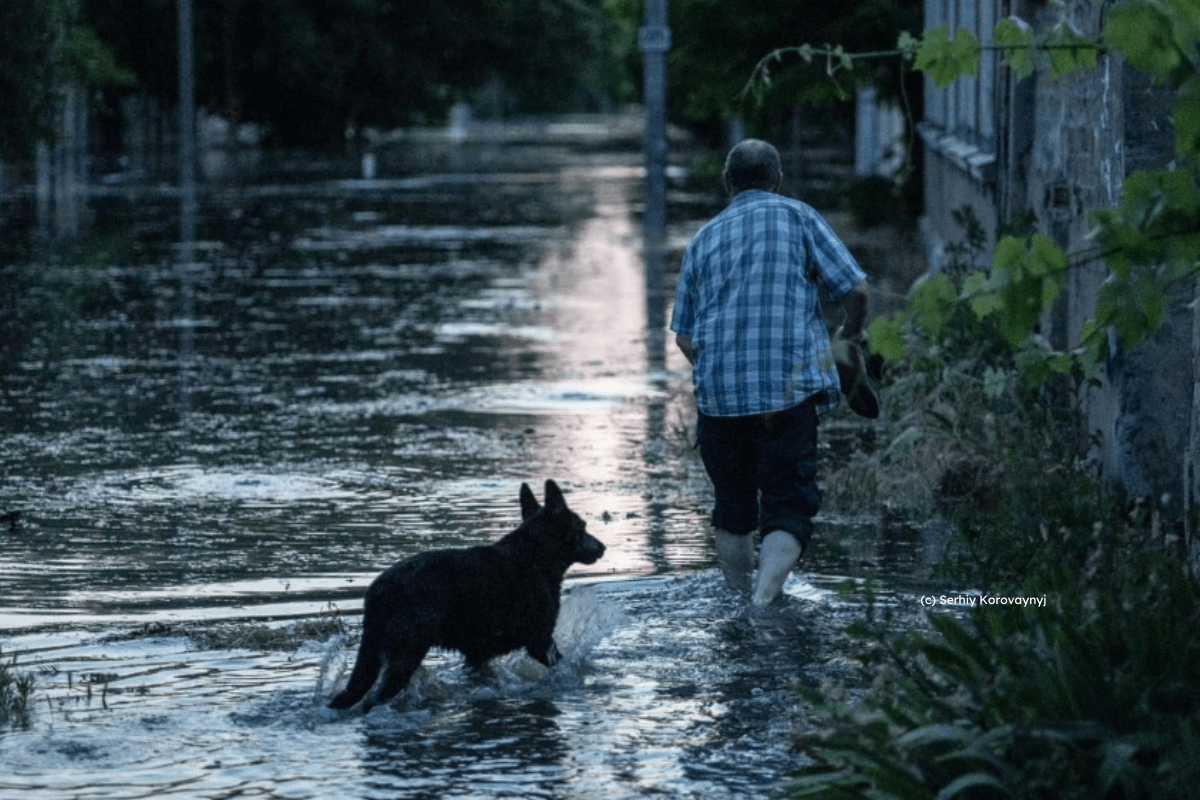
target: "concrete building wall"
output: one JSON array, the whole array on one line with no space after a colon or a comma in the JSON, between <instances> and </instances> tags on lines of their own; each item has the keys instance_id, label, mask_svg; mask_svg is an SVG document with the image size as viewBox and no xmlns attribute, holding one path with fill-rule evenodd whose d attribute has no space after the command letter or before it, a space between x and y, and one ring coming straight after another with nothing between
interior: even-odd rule
<instances>
[{"instance_id":1,"label":"concrete building wall","mask_svg":"<svg viewBox=\"0 0 1200 800\"><path fill-rule=\"evenodd\" d=\"M996 193L997 146L999 142L996 99L998 74L995 55L984 54L976 78L963 78L945 88L938 89L927 78L924 96L924 118L918 125L918 133L925 149L924 175L926 204L921 226L931 271L938 272L947 265L946 248L962 244L966 238L964 229L954 216L957 210L968 209L983 230L987 251L995 244L999 221ZM925 0L925 24L928 29L946 24L952 32L968 29L985 45L990 43L999 5L995 0Z\"/></svg>"},{"instance_id":2,"label":"concrete building wall","mask_svg":"<svg viewBox=\"0 0 1200 800\"><path fill-rule=\"evenodd\" d=\"M1093 211L1119 205L1124 177L1133 170L1166 167L1174 156L1169 94L1149 82L1114 54L1101 56L1096 68L1056 80L1041 69L1034 77L1018 82L1004 67L992 71L992 86L984 88L995 108L993 138L970 128L971 117L955 113L969 103L970 92L961 87L927 91L927 119L920 128L926 149L926 211L923 227L931 254L956 233L950 211L965 205L973 209L989 234L989 251L1000 228L1020 215L1031 213L1037 227L1067 252L1073 265L1062 297L1043 322L1043 332L1058 349L1077 346L1083 324L1095 314L1097 292L1108 274L1091 236ZM1096 456L1102 475L1134 496L1147 499L1175 520L1184 515L1184 467L1191 437L1195 381L1192 288L1173 295L1166 324L1156 337L1127 353L1111 342L1102 386L1084 396L1089 432L1097 434ZM976 17L993 22L1013 13L1043 32L1065 18L1081 35L1099 39L1106 14L1116 1L1067 0L1054 4L1001 0L926 0L927 27Z\"/></svg>"},{"instance_id":3,"label":"concrete building wall","mask_svg":"<svg viewBox=\"0 0 1200 800\"><path fill-rule=\"evenodd\" d=\"M925 207L920 226L930 273L940 272L948 266L949 255L946 248L964 244L966 232L954 216L956 211L968 208L983 229L985 240L985 253L990 251L996 240L998 217L994 197L993 184L972 175L965 165L933 147L926 144L924 184ZM986 264L977 264L977 268L984 268Z\"/></svg>"},{"instance_id":4,"label":"concrete building wall","mask_svg":"<svg viewBox=\"0 0 1200 800\"><path fill-rule=\"evenodd\" d=\"M1056 80L1039 72L1034 102L1034 133L1028 176L1028 204L1037 217L1038 227L1067 252L1073 265L1064 297L1045 325L1055 347L1070 348L1079 344L1081 327L1094 316L1096 296L1107 273L1091 238L1093 210L1119 206L1124 178L1133 169L1165 167L1173 158L1173 140L1160 132L1170 132L1168 94L1152 86L1115 54L1101 56L1096 68ZM1145 498L1177 519L1182 510L1183 457L1187 447L1192 386L1190 363L1191 338L1190 292L1176 294L1164 328L1152 339L1128 353L1112 342L1101 388L1088 391L1084 400L1090 432L1098 434L1097 458L1103 475L1136 497ZM1084 36L1100 38L1105 14L1112 4L1072 0L1057 7L1044 7L1035 25L1044 30L1066 18Z\"/></svg>"}]
</instances>

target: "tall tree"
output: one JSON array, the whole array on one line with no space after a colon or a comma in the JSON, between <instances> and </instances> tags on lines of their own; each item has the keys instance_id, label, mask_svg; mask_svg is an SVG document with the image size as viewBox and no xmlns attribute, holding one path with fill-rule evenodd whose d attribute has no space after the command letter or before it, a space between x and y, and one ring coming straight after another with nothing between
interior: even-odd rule
<instances>
[{"instance_id":1,"label":"tall tree","mask_svg":"<svg viewBox=\"0 0 1200 800\"><path fill-rule=\"evenodd\" d=\"M0 98L3 102L3 111L0 115L0 154L10 159L28 157L37 138L47 133L55 94L54 60L46 56L56 50L59 36L56 4L37 0L6 0L0 7Z\"/></svg>"},{"instance_id":2,"label":"tall tree","mask_svg":"<svg viewBox=\"0 0 1200 800\"><path fill-rule=\"evenodd\" d=\"M842 75L837 82L829 80L824 61L805 64L798 58L778 65L765 102L758 104L741 93L758 60L771 51L803 41L841 45L848 51L894 49L899 31L920 29L921 3L917 0L868 0L847 4L830 3L823 0L671 0L669 9L673 43L669 61L670 113L672 120L695 127L715 129L722 122L736 118L764 121L799 106L828 109L847 97L857 82L871 81L895 93L899 72L896 68ZM611 0L615 12L626 18L642 13L640 0Z\"/></svg>"},{"instance_id":3,"label":"tall tree","mask_svg":"<svg viewBox=\"0 0 1200 800\"><path fill-rule=\"evenodd\" d=\"M0 155L13 161L30 158L38 140L53 136L54 114L62 91L67 85L94 86L127 84L132 78L131 74L117 66L110 50L82 20L78 0L4 0L0 5Z\"/></svg>"},{"instance_id":4,"label":"tall tree","mask_svg":"<svg viewBox=\"0 0 1200 800\"><path fill-rule=\"evenodd\" d=\"M348 126L388 126L443 118L446 108L457 99L475 94L486 84L503 86L509 112L559 110L600 104L619 80L612 56L613 25L598 0L451 0L422 4L389 0L225 0L196 6L199 103L238 118L267 124L278 143L319 145L339 141ZM176 90L164 65L173 63L173 0L127 0L121 3L86 0L89 20L140 78L140 89L173 104Z\"/></svg>"}]
</instances>

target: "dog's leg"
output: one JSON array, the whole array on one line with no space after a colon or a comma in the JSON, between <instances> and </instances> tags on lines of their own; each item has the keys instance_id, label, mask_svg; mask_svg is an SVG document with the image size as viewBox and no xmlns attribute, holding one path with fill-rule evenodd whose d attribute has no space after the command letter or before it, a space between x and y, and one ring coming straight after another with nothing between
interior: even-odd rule
<instances>
[{"instance_id":1,"label":"dog's leg","mask_svg":"<svg viewBox=\"0 0 1200 800\"><path fill-rule=\"evenodd\" d=\"M403 648L403 652L395 655L389 659L382 688L375 699L375 703L380 704L388 702L406 688L412 676L419 667L429 648L425 647L417 649Z\"/></svg>"},{"instance_id":2,"label":"dog's leg","mask_svg":"<svg viewBox=\"0 0 1200 800\"><path fill-rule=\"evenodd\" d=\"M562 660L562 656L553 638L549 638L546 643L543 643L537 646L531 645L526 647L527 653L533 658L547 667L552 667Z\"/></svg>"},{"instance_id":3,"label":"dog's leg","mask_svg":"<svg viewBox=\"0 0 1200 800\"><path fill-rule=\"evenodd\" d=\"M403 615L394 618L387 631L388 661L382 687L375 702L385 704L406 688L412 676L419 667L426 654L438 640L438 624L444 613L432 607L412 610Z\"/></svg>"},{"instance_id":4,"label":"dog's leg","mask_svg":"<svg viewBox=\"0 0 1200 800\"><path fill-rule=\"evenodd\" d=\"M462 651L465 659L466 665L471 671L476 672L481 671L486 667L490 660L498 654L495 650L482 648L477 649L473 647Z\"/></svg>"}]
</instances>

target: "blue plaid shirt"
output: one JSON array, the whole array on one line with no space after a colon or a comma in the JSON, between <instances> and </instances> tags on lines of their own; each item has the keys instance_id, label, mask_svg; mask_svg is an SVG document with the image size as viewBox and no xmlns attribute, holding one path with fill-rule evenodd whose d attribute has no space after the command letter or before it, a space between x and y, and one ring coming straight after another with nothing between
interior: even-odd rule
<instances>
[{"instance_id":1,"label":"blue plaid shirt","mask_svg":"<svg viewBox=\"0 0 1200 800\"><path fill-rule=\"evenodd\" d=\"M807 204L772 193L750 189L736 195L729 206L699 231L684 255L670 329L693 338L695 362L692 376L698 409L706 415L724 417L760 414L787 409L815 396L821 414L835 408L840 398L839 383L829 338L819 309L819 292L839 301L866 276L825 220Z\"/></svg>"}]
</instances>

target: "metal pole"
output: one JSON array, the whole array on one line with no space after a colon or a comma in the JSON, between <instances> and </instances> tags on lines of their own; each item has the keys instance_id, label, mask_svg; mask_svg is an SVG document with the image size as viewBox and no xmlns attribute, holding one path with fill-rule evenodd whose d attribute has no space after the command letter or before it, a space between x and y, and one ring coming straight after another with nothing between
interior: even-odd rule
<instances>
[{"instance_id":1,"label":"metal pole","mask_svg":"<svg viewBox=\"0 0 1200 800\"><path fill-rule=\"evenodd\" d=\"M190 393L190 374L194 351L194 296L192 275L197 211L196 188L196 144L194 58L192 0L178 0L178 75L179 105L178 112L180 173L180 241L177 256L177 268L180 284L181 341L180 346L180 414L186 430L188 424L191 400Z\"/></svg>"},{"instance_id":2,"label":"metal pole","mask_svg":"<svg viewBox=\"0 0 1200 800\"><path fill-rule=\"evenodd\" d=\"M667 0L647 0L644 26L639 31L638 44L644 60L644 77L646 197L644 222L647 239L658 243L665 235L666 220L665 175L667 160L666 117L666 56L671 46L671 32L668 25Z\"/></svg>"},{"instance_id":3,"label":"metal pole","mask_svg":"<svg viewBox=\"0 0 1200 800\"><path fill-rule=\"evenodd\" d=\"M179 133L180 189L185 212L190 212L194 222L196 180L195 97L192 0L178 0L178 80L179 100L178 117ZM195 232L184 230L184 240L191 238L186 234Z\"/></svg>"},{"instance_id":4,"label":"metal pole","mask_svg":"<svg viewBox=\"0 0 1200 800\"><path fill-rule=\"evenodd\" d=\"M639 30L638 41L644 64L645 151L645 205L643 218L646 279L648 366L653 371L661 371L665 365L665 312L666 171L668 151L666 133L666 56L671 46L671 32L668 26L667 0L646 0L645 25Z\"/></svg>"}]
</instances>

